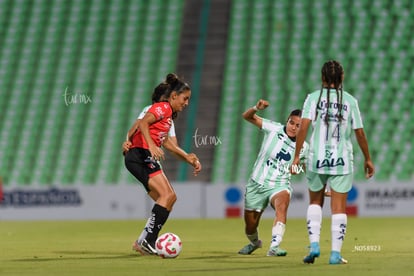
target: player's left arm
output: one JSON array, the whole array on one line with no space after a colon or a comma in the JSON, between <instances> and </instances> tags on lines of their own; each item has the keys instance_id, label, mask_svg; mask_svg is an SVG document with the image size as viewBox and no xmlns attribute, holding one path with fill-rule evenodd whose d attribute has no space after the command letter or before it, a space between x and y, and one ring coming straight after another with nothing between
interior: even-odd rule
<instances>
[{"instance_id":1,"label":"player's left arm","mask_svg":"<svg viewBox=\"0 0 414 276\"><path fill-rule=\"evenodd\" d=\"M178 144L178 142L176 136L172 136L168 135L168 136L165 140L164 138L163 145L161 145L165 148L173 155L178 159L185 161L182 157L182 155L176 153L175 147L173 146L179 147L177 148L181 149ZM166 139L168 139L167 143L166 140ZM170 148L167 148L168 147Z\"/></svg>"},{"instance_id":2,"label":"player's left arm","mask_svg":"<svg viewBox=\"0 0 414 276\"><path fill-rule=\"evenodd\" d=\"M373 176L375 172L375 168L370 156L368 144L366 136L363 128L359 128L354 130L355 131L356 139L365 159L364 166L364 170L366 178L369 178Z\"/></svg>"},{"instance_id":3,"label":"player's left arm","mask_svg":"<svg viewBox=\"0 0 414 276\"><path fill-rule=\"evenodd\" d=\"M178 146L177 141L177 140L169 136L163 140L163 147L173 154L175 156L183 161L187 161L186 156L187 158L187 153L181 148Z\"/></svg>"},{"instance_id":4,"label":"player's left arm","mask_svg":"<svg viewBox=\"0 0 414 276\"><path fill-rule=\"evenodd\" d=\"M178 146L175 136L172 136L175 138L171 139L172 137L166 137L166 138L163 142L163 147L164 147L175 156L183 161L187 162L188 163L194 167L194 175L196 175L201 171L202 167L197 156L193 153L188 153Z\"/></svg>"},{"instance_id":5,"label":"player's left arm","mask_svg":"<svg viewBox=\"0 0 414 276\"><path fill-rule=\"evenodd\" d=\"M351 110L351 117L352 115L351 126L355 133L357 142L364 156L365 161L364 162L364 168L365 178L369 178L373 176L375 172L375 168L370 156L369 148L368 143L363 127L363 125L357 100L355 100Z\"/></svg>"}]
</instances>

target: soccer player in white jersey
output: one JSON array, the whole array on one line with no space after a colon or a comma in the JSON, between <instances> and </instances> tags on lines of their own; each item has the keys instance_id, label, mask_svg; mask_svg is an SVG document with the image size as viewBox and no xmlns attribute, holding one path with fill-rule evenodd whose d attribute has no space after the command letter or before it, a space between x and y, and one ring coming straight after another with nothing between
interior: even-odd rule
<instances>
[{"instance_id":1,"label":"soccer player in white jersey","mask_svg":"<svg viewBox=\"0 0 414 276\"><path fill-rule=\"evenodd\" d=\"M269 106L268 102L264 100L259 100L255 106L246 110L243 114L243 118L257 127L264 132L264 136L259 154L254 165L252 173L246 186L244 211L245 233L250 243L241 249L238 253L244 255L250 254L257 249L262 247L262 243L258 236L257 230L261 216L265 208L270 204L275 210L275 217L272 229L272 240L266 256L285 256L287 251L279 247L282 241L285 230L288 206L289 206L292 189L290 183L291 176L290 167L292 161L295 148L295 140L296 134L301 122L301 110L296 110L292 111L288 118L286 126L255 115L257 110L263 110ZM305 143L301 152L301 158L305 158L308 145Z\"/></svg>"},{"instance_id":2,"label":"soccer player in white jersey","mask_svg":"<svg viewBox=\"0 0 414 276\"><path fill-rule=\"evenodd\" d=\"M301 126L298 132L296 145L295 156L292 167L300 163L300 149L306 138L309 126L312 125L312 130L309 142L310 145L306 168L306 176L309 190L310 200L307 212L307 226L310 243L310 253L303 259L304 263L314 263L315 258L320 256L320 249L319 245L322 220L322 208L326 184L330 186L332 219L331 223L331 252L329 260L329 264L344 264L348 262L340 255L347 228L346 201L348 192L352 189L353 175L353 152L351 138L352 131L354 131L360 148L365 158L364 169L367 178L373 176L375 169L370 157L367 140L363 129L363 125L357 101L353 96L343 90L344 71L342 66L338 61L330 60L324 64L321 71L322 77L322 89L308 95L304 103Z\"/></svg>"}]
</instances>

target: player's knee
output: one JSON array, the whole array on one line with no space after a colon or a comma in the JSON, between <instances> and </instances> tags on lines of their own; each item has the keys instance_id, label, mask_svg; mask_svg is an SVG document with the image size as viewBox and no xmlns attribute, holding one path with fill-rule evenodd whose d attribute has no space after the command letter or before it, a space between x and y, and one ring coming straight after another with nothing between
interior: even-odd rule
<instances>
[{"instance_id":1,"label":"player's knee","mask_svg":"<svg viewBox=\"0 0 414 276\"><path fill-rule=\"evenodd\" d=\"M167 200L170 206L172 206L177 200L177 196L175 192L171 192L167 194L166 197Z\"/></svg>"}]
</instances>

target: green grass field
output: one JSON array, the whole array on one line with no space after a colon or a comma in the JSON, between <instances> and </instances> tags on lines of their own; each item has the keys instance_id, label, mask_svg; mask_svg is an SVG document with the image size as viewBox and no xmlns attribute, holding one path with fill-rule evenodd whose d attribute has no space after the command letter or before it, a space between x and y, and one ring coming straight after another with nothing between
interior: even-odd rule
<instances>
[{"instance_id":1,"label":"green grass field","mask_svg":"<svg viewBox=\"0 0 414 276\"><path fill-rule=\"evenodd\" d=\"M346 265L327 265L330 248L330 220L324 218L321 241L321 255L313 265L306 265L301 262L307 251L308 239L304 219L289 219L282 247L288 251L287 257L265 257L270 240L270 234L272 221L268 219L261 222L259 233L265 246L248 256L237 255L238 250L247 243L244 233L244 225L242 219L192 220L170 219L161 232L173 232L179 235L183 242L183 250L177 259L163 259L152 256L141 256L131 251L131 245L143 226L145 221L90 221L0 222L0 263L0 275L180 275L367 275L412 275L414 270L413 259L414 241L413 237L414 218L349 218L346 239L341 253L350 263Z\"/></svg>"}]
</instances>

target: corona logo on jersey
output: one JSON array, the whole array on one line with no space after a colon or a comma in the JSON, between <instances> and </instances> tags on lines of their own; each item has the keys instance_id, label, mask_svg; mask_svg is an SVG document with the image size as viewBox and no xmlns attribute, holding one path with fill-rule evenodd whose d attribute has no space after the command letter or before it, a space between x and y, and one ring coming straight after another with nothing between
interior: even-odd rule
<instances>
[{"instance_id":1,"label":"corona logo on jersey","mask_svg":"<svg viewBox=\"0 0 414 276\"><path fill-rule=\"evenodd\" d=\"M323 99L325 100L321 100L317 108L319 109L317 110L323 110L328 108L335 109L341 109L345 111L347 111L348 110L348 106L345 104L338 103L334 102L329 102L329 105L327 101L328 100Z\"/></svg>"},{"instance_id":2,"label":"corona logo on jersey","mask_svg":"<svg viewBox=\"0 0 414 276\"><path fill-rule=\"evenodd\" d=\"M317 107L317 109L321 112L320 115L320 119L324 120L326 116L329 122L341 122L339 110L346 112L348 111L348 105L344 104L333 102L328 103L326 100L321 100L321 101ZM347 120L343 117L342 115L342 120ZM334 109L333 111L330 109Z\"/></svg>"}]
</instances>

